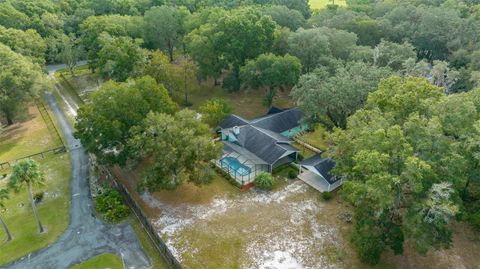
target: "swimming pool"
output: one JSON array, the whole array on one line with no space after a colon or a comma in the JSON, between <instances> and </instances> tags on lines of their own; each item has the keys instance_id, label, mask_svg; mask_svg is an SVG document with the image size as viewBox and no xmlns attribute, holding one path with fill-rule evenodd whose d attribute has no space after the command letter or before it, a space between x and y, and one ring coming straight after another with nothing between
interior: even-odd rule
<instances>
[{"instance_id":1,"label":"swimming pool","mask_svg":"<svg viewBox=\"0 0 480 269\"><path fill-rule=\"evenodd\" d=\"M229 167L232 170L236 172L236 175L245 176L249 174L250 174L251 170L250 168L240 163L236 158L232 157L225 157L220 160L222 166L225 165Z\"/></svg>"}]
</instances>

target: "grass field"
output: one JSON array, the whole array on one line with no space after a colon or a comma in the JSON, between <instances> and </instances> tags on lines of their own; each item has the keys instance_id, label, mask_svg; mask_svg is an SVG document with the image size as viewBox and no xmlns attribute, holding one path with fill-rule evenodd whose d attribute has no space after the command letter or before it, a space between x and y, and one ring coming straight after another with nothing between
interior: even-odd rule
<instances>
[{"instance_id":1,"label":"grass field","mask_svg":"<svg viewBox=\"0 0 480 269\"><path fill-rule=\"evenodd\" d=\"M222 98L227 100L232 106L235 113L249 119L264 115L268 109L263 103L265 92L261 90L255 91L252 90L248 91L242 90L234 93L230 93L218 86L213 86L213 81L208 80L199 84L199 88L189 94L189 101L193 104L192 108L196 109L209 99L216 98ZM96 74L93 74L84 66L77 68L76 77L72 77L69 73L58 71L64 74L70 85L74 88L76 92L84 101L88 101L89 95L98 88L101 82ZM294 105L289 95L289 91L279 92L274 101L274 105L283 108L291 107ZM71 87L64 82L58 74L58 81L62 84L63 88L73 96ZM183 103L183 96L182 99L174 100L178 103Z\"/></svg>"},{"instance_id":2,"label":"grass field","mask_svg":"<svg viewBox=\"0 0 480 269\"><path fill-rule=\"evenodd\" d=\"M102 254L84 262L74 266L69 269L122 269L123 265L121 259L116 255L109 253L105 253L107 254Z\"/></svg>"},{"instance_id":3,"label":"grass field","mask_svg":"<svg viewBox=\"0 0 480 269\"><path fill-rule=\"evenodd\" d=\"M148 237L147 233L144 230L141 223L137 220L135 216L130 215L127 220L127 221L132 227L144 250L150 258L152 262L152 269L170 269L166 263L163 258L159 254L152 242Z\"/></svg>"},{"instance_id":4,"label":"grass field","mask_svg":"<svg viewBox=\"0 0 480 269\"><path fill-rule=\"evenodd\" d=\"M199 90L190 95L190 99L193 104L193 109L197 108L207 101L213 98L222 98L228 101L233 108L233 113L249 119L265 115L268 109L263 103L265 94L265 92L261 90L241 90L237 92L230 93L218 86L213 86L211 81L201 83ZM274 100L273 105L282 108L287 108L295 105L289 95L288 91L283 92L279 91L276 98Z\"/></svg>"},{"instance_id":5,"label":"grass field","mask_svg":"<svg viewBox=\"0 0 480 269\"><path fill-rule=\"evenodd\" d=\"M26 190L22 189L19 193L12 193L10 198L6 203L7 210L1 213L14 238L11 242L4 242L5 235L4 230L0 228L0 265L10 262L48 245L54 241L64 232L67 227L69 218L70 190L69 186L70 178L70 160L67 153L58 155L52 154L42 160L38 160L46 176L46 181L45 186L39 187L34 187L34 193L44 192L44 198L37 206L39 216L46 229L45 233L39 235L38 230L29 202ZM9 173L9 170L2 170L0 174ZM6 184L5 180L0 179L0 185Z\"/></svg>"},{"instance_id":6,"label":"grass field","mask_svg":"<svg viewBox=\"0 0 480 269\"><path fill-rule=\"evenodd\" d=\"M33 104L29 106L27 119L22 122L16 123L4 129L0 136L0 163L2 162L9 161L57 147L58 147L62 144L57 137L52 137L52 135L44 121L37 107Z\"/></svg>"},{"instance_id":7,"label":"grass field","mask_svg":"<svg viewBox=\"0 0 480 269\"><path fill-rule=\"evenodd\" d=\"M311 10L319 10L324 8L329 4L333 4L341 6L346 6L346 0L310 0L309 2Z\"/></svg>"},{"instance_id":8,"label":"grass field","mask_svg":"<svg viewBox=\"0 0 480 269\"><path fill-rule=\"evenodd\" d=\"M324 127L318 124L313 132L307 132L303 134L299 137L299 139L323 151L325 151L328 149L328 145L326 141L326 131Z\"/></svg>"}]
</instances>

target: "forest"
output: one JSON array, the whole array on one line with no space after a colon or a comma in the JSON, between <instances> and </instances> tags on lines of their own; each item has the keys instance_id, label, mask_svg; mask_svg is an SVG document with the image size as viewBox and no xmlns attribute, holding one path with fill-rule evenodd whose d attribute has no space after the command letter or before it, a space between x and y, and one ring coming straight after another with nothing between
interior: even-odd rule
<instances>
[{"instance_id":1,"label":"forest","mask_svg":"<svg viewBox=\"0 0 480 269\"><path fill-rule=\"evenodd\" d=\"M347 0L345 5L329 4L321 9L311 9L307 0L0 0L0 122L8 126L20 119L27 109L28 103L52 86L45 78L47 64L63 63L75 77L75 67L80 60L88 60L88 68L106 81L79 110L76 120L76 134L88 152L95 154L100 163L132 167L148 157L150 164L143 175L142 187L149 190L174 189L185 181L206 185L213 178L210 161L220 155L221 147L209 142L220 121L233 111L224 99L212 99L197 110L203 114L202 121L198 121L196 111L192 111L192 93L210 96L202 85L221 86L226 94L261 92L265 109L273 105L279 94L286 94L305 114L305 121L311 126L320 126L326 130L327 155L336 160L335 173L346 180L340 195L353 206L355 231L351 240L361 260L368 264L377 264L382 253L389 249L400 256L407 247L422 253L452 246L453 222L467 222L480 232L480 0Z\"/></svg>"}]
</instances>

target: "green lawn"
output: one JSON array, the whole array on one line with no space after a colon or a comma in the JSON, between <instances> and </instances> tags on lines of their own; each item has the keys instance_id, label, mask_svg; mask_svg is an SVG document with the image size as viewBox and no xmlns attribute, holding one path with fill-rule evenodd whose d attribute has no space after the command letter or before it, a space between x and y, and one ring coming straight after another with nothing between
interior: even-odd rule
<instances>
[{"instance_id":1,"label":"green lawn","mask_svg":"<svg viewBox=\"0 0 480 269\"><path fill-rule=\"evenodd\" d=\"M34 193L44 192L44 196L43 201L38 204L38 212L41 220L45 227L46 232L42 234L38 234L38 230L29 202L27 193L24 188L18 193L12 193L10 199L6 203L7 210L1 213L14 238L11 242L4 242L5 235L4 230L0 228L0 265L13 261L34 251L44 247L53 242L64 232L68 225L69 216L70 192L69 184L70 182L70 163L69 154L64 154L56 155L52 154L42 160L38 160L46 176L46 181L45 186L34 188ZM11 172L7 170L2 170L0 175ZM5 180L0 179L0 185L6 184Z\"/></svg>"},{"instance_id":2,"label":"green lawn","mask_svg":"<svg viewBox=\"0 0 480 269\"><path fill-rule=\"evenodd\" d=\"M152 262L152 269L170 269L166 263L163 258L159 254L152 242L149 238L141 223L136 219L136 217L131 214L127 219L127 223L131 225L144 250L150 258Z\"/></svg>"},{"instance_id":3,"label":"green lawn","mask_svg":"<svg viewBox=\"0 0 480 269\"><path fill-rule=\"evenodd\" d=\"M10 161L12 160L58 147L62 144L57 137L52 137L52 135L44 121L36 106L32 104L29 108L27 119L22 122L16 123L4 129L0 136L0 162Z\"/></svg>"},{"instance_id":4,"label":"green lawn","mask_svg":"<svg viewBox=\"0 0 480 269\"><path fill-rule=\"evenodd\" d=\"M123 265L121 259L116 255L109 253L105 253L107 254L102 254L91 259L71 267L71 269L119 269L123 268Z\"/></svg>"},{"instance_id":5,"label":"green lawn","mask_svg":"<svg viewBox=\"0 0 480 269\"><path fill-rule=\"evenodd\" d=\"M241 90L237 92L230 93L218 86L213 86L213 81L207 81L200 84L200 89L190 95L190 100L193 104L193 108L195 109L202 105L205 102L213 98L222 98L228 101L233 108L233 113L237 114L248 119L253 119L253 118L265 115L268 109L263 103L265 92L262 90ZM285 91L283 92L279 91L274 101L273 105L282 108L293 107L294 105L293 100L288 96L290 91Z\"/></svg>"},{"instance_id":6,"label":"green lawn","mask_svg":"<svg viewBox=\"0 0 480 269\"><path fill-rule=\"evenodd\" d=\"M319 10L324 8L329 4L333 4L341 6L346 6L346 0L310 0L309 2L311 10Z\"/></svg>"},{"instance_id":7,"label":"green lawn","mask_svg":"<svg viewBox=\"0 0 480 269\"><path fill-rule=\"evenodd\" d=\"M326 139L326 131L324 127L318 124L313 132L307 132L300 136L299 139L323 151L325 151L328 149L328 145Z\"/></svg>"}]
</instances>

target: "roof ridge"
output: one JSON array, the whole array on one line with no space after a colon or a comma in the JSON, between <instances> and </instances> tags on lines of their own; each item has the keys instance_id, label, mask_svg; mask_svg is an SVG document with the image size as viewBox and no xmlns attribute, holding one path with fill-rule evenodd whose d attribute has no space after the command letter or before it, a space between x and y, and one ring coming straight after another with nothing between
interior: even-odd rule
<instances>
[{"instance_id":1,"label":"roof ridge","mask_svg":"<svg viewBox=\"0 0 480 269\"><path fill-rule=\"evenodd\" d=\"M292 141L287 138L286 139L288 140L279 140L275 137L274 137L270 134L267 132L271 132L275 133L275 132L259 127L249 124L248 126L250 126L256 129L261 132L270 137L276 141L276 145L279 141ZM280 134L277 135L281 136Z\"/></svg>"},{"instance_id":2,"label":"roof ridge","mask_svg":"<svg viewBox=\"0 0 480 269\"><path fill-rule=\"evenodd\" d=\"M235 114L232 114L230 115L238 118L248 123L249 125L250 121L240 116Z\"/></svg>"}]
</instances>

